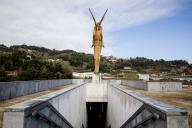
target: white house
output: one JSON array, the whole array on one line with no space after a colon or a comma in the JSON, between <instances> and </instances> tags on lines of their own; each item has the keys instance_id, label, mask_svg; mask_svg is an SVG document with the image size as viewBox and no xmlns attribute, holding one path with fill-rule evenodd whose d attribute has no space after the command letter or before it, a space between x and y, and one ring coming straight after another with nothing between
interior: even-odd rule
<instances>
[{"instance_id":1,"label":"white house","mask_svg":"<svg viewBox=\"0 0 192 128\"><path fill-rule=\"evenodd\" d=\"M140 80L141 79L147 81L149 81L149 74L138 74Z\"/></svg>"},{"instance_id":2,"label":"white house","mask_svg":"<svg viewBox=\"0 0 192 128\"><path fill-rule=\"evenodd\" d=\"M78 78L92 78L93 74L95 73L91 72L85 72L81 73L73 72L73 77Z\"/></svg>"}]
</instances>

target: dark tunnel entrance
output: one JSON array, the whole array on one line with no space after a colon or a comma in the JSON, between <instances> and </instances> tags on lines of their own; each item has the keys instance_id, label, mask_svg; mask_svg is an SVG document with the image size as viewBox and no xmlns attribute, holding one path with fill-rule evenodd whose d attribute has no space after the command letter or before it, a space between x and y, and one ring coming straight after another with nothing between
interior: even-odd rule
<instances>
[{"instance_id":1,"label":"dark tunnel entrance","mask_svg":"<svg viewBox=\"0 0 192 128\"><path fill-rule=\"evenodd\" d=\"M105 128L106 126L106 120L107 106L107 102L88 102L86 103L87 111L87 128Z\"/></svg>"}]
</instances>

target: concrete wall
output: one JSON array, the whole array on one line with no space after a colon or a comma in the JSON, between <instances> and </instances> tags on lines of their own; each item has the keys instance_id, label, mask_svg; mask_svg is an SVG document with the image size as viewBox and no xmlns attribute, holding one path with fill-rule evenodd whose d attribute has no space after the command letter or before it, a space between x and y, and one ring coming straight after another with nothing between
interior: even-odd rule
<instances>
[{"instance_id":1,"label":"concrete wall","mask_svg":"<svg viewBox=\"0 0 192 128\"><path fill-rule=\"evenodd\" d=\"M182 89L182 83L180 82L169 82L153 81L146 81L148 82L141 80L122 80L121 83L122 85L131 87L144 90L149 91L181 91Z\"/></svg>"},{"instance_id":2,"label":"concrete wall","mask_svg":"<svg viewBox=\"0 0 192 128\"><path fill-rule=\"evenodd\" d=\"M86 86L86 102L107 102L107 96L108 98L107 94L108 96L107 92L108 88L107 90L107 83L103 82L105 83L87 83Z\"/></svg>"},{"instance_id":3,"label":"concrete wall","mask_svg":"<svg viewBox=\"0 0 192 128\"><path fill-rule=\"evenodd\" d=\"M72 79L72 83L75 84L81 84L88 83L92 82L92 79Z\"/></svg>"},{"instance_id":4,"label":"concrete wall","mask_svg":"<svg viewBox=\"0 0 192 128\"><path fill-rule=\"evenodd\" d=\"M60 112L61 116L62 115L72 124L74 128L80 128L83 123L85 127L86 125L86 113L85 96L85 86L81 86L79 87L74 89L62 94L62 95L55 97L48 101Z\"/></svg>"},{"instance_id":5,"label":"concrete wall","mask_svg":"<svg viewBox=\"0 0 192 128\"><path fill-rule=\"evenodd\" d=\"M111 125L111 128L119 128L135 113L143 104L143 103L136 99L117 89L110 85L108 87L108 100L107 117L107 126Z\"/></svg>"},{"instance_id":6,"label":"concrete wall","mask_svg":"<svg viewBox=\"0 0 192 128\"><path fill-rule=\"evenodd\" d=\"M75 78L80 78L84 79L88 78L92 78L92 77L94 73L92 72L85 72L81 73L73 72L72 76Z\"/></svg>"},{"instance_id":7,"label":"concrete wall","mask_svg":"<svg viewBox=\"0 0 192 128\"><path fill-rule=\"evenodd\" d=\"M182 91L182 83L180 82L156 82L150 81L152 82L147 82L147 90L150 91Z\"/></svg>"},{"instance_id":8,"label":"concrete wall","mask_svg":"<svg viewBox=\"0 0 192 128\"><path fill-rule=\"evenodd\" d=\"M164 119L165 120L158 120L145 126L144 128L154 128L152 127L159 128L165 128L163 127L170 128L187 128L189 127L188 122L188 115L186 111L164 103L158 101L148 97L146 97L135 92L129 90L124 86L119 85L115 85L111 82L108 87L108 101L107 122L107 126L111 126L111 128L118 128L122 126L142 105L145 105L150 106L150 110L154 109L158 114L163 115ZM139 117L133 121L134 123L135 124L145 116L145 115L140 114L142 115L137 116Z\"/></svg>"},{"instance_id":9,"label":"concrete wall","mask_svg":"<svg viewBox=\"0 0 192 128\"><path fill-rule=\"evenodd\" d=\"M121 83L123 85L135 88L145 90L147 90L147 82L146 82L142 80L122 80Z\"/></svg>"},{"instance_id":10,"label":"concrete wall","mask_svg":"<svg viewBox=\"0 0 192 128\"><path fill-rule=\"evenodd\" d=\"M26 101L12 106L8 107L5 113L4 112L3 128L52 128L50 125L45 122L42 121L35 118L30 114L27 113L34 111L35 111L35 108L41 107L42 103L47 102L51 103L54 107L69 123L73 125L74 128L81 128L82 124L86 127L86 114L85 93L85 86L81 84L80 86L76 84L55 92Z\"/></svg>"},{"instance_id":11,"label":"concrete wall","mask_svg":"<svg viewBox=\"0 0 192 128\"><path fill-rule=\"evenodd\" d=\"M167 128L189 128L188 121L188 116L184 115L182 117L181 113L180 115L171 115L167 116Z\"/></svg>"},{"instance_id":12,"label":"concrete wall","mask_svg":"<svg viewBox=\"0 0 192 128\"><path fill-rule=\"evenodd\" d=\"M81 128L82 124L86 127L87 120L86 113L86 102L85 104L86 98L86 84L81 84L82 80L76 80L72 81L77 83L80 82L80 84L74 84L63 89L46 95L42 96L8 107L4 114L3 128L42 128L52 128L45 122L43 122L33 117L28 113L35 111L35 107L40 107L44 102L48 102L64 117L65 117L68 122L73 125L74 128ZM186 111L160 102L156 100L141 95L135 92L128 90L126 86L120 85L119 81L115 81L105 81L103 84L108 86L107 89L106 95L102 95L105 99L107 95L108 106L107 111L107 126L111 126L111 128L118 128L122 126L134 113L144 105L150 106L150 109L154 109L164 116L164 120L156 121L155 123L146 125L147 128L153 128L151 127L159 128L163 127L170 128L188 128L188 117ZM139 123L144 117L145 119L145 114L141 114L137 116L138 119L133 119L134 124ZM91 87L90 83L87 85ZM95 91L93 88L92 93ZM92 85L96 87L98 85Z\"/></svg>"},{"instance_id":13,"label":"concrete wall","mask_svg":"<svg viewBox=\"0 0 192 128\"><path fill-rule=\"evenodd\" d=\"M52 88L58 86L70 84L72 83L72 79L59 79L57 80L43 80L27 81L23 81L7 82L0 82L0 101L1 101L14 98L16 97L25 95L37 92L46 90L50 88Z\"/></svg>"}]
</instances>

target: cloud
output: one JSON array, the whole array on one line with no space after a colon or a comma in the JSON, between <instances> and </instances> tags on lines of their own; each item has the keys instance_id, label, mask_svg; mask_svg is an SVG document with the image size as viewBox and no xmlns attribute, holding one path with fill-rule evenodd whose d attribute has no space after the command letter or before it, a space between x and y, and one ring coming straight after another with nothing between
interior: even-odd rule
<instances>
[{"instance_id":1,"label":"cloud","mask_svg":"<svg viewBox=\"0 0 192 128\"><path fill-rule=\"evenodd\" d=\"M103 54L108 55L112 54L117 47L111 33L117 31L131 27L147 23L167 16L174 15L174 12L178 10L182 6L186 0L146 0L104 0L100 1L96 0L76 0L74 1L68 0L12 0L0 0L0 43L3 43L7 45L21 44L25 43L29 45L35 45L47 47L53 49L70 49L92 53L93 50L91 48L92 38L93 22L88 10L89 7L91 7L97 20L99 20L103 14L106 8L109 8L107 15L103 22L104 32L107 36L107 38L104 34L104 40L106 47L103 51Z\"/></svg>"}]
</instances>

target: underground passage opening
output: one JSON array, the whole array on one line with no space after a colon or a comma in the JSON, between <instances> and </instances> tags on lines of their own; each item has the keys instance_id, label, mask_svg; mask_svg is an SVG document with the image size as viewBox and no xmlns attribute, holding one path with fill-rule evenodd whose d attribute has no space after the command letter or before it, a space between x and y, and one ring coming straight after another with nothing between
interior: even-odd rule
<instances>
[{"instance_id":1,"label":"underground passage opening","mask_svg":"<svg viewBox=\"0 0 192 128\"><path fill-rule=\"evenodd\" d=\"M106 120L107 106L107 102L88 102L86 103L87 113L87 128L105 128L106 126Z\"/></svg>"}]
</instances>

